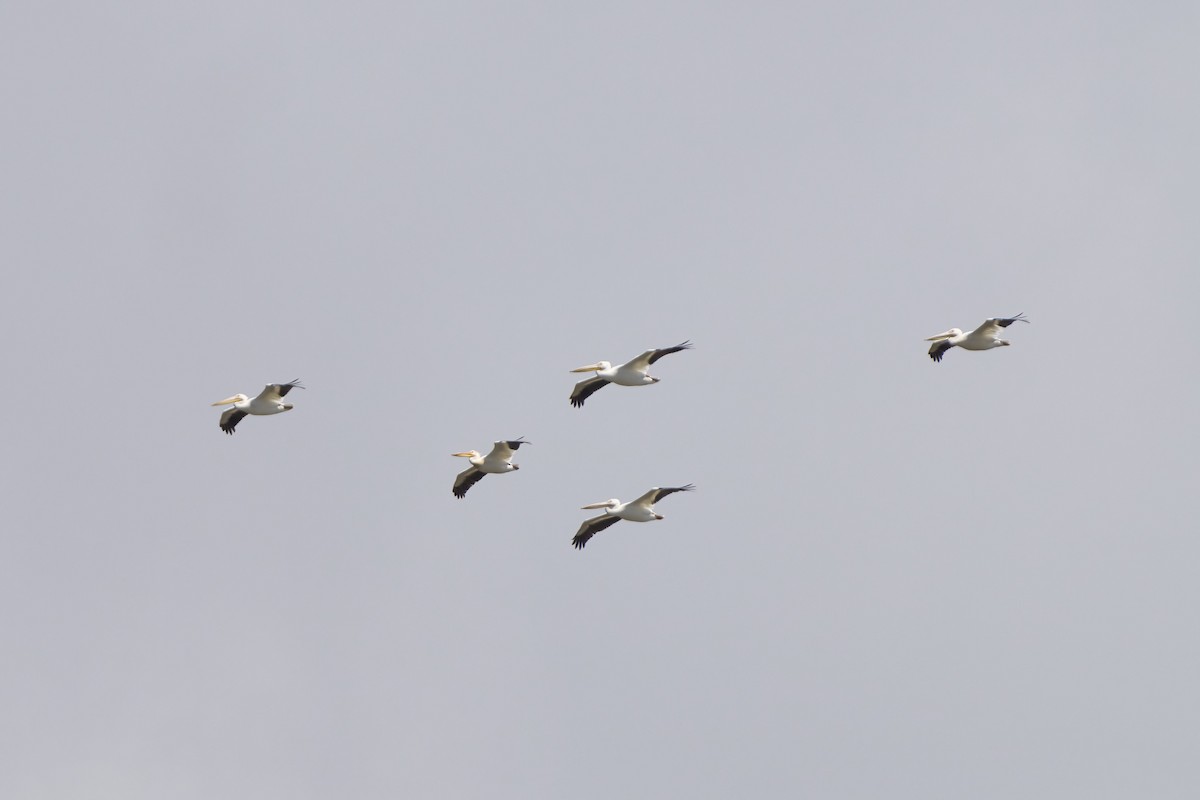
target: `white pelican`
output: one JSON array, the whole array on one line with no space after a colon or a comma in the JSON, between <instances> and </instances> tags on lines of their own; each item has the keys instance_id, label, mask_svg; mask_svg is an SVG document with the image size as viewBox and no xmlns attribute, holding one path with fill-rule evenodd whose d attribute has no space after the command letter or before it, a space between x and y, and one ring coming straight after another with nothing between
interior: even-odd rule
<instances>
[{"instance_id":1,"label":"white pelican","mask_svg":"<svg viewBox=\"0 0 1200 800\"><path fill-rule=\"evenodd\" d=\"M924 340L934 342L927 353L936 362L940 362L946 352L956 346L969 350L987 350L998 347L1008 346L1012 343L998 338L999 331L1017 321L1028 323L1022 312L1010 318L990 318L977 328L965 334L958 327Z\"/></svg>"},{"instance_id":2,"label":"white pelican","mask_svg":"<svg viewBox=\"0 0 1200 800\"><path fill-rule=\"evenodd\" d=\"M626 363L613 366L607 361L600 361L594 364L574 369L570 372L578 373L596 371L596 376L580 382L576 384L569 398L571 404L576 407L582 407L586 399L609 383L613 383L624 386L639 386L657 383L660 379L648 375L648 368L663 356L691 348L691 341L686 341L673 347L648 350Z\"/></svg>"},{"instance_id":3,"label":"white pelican","mask_svg":"<svg viewBox=\"0 0 1200 800\"><path fill-rule=\"evenodd\" d=\"M219 426L226 433L232 435L239 421L247 415L271 415L291 410L294 405L282 401L292 388L304 388L297 379L288 383L267 385L259 395L252 399L240 393L218 402L212 403L212 406L231 405L220 417Z\"/></svg>"},{"instance_id":4,"label":"white pelican","mask_svg":"<svg viewBox=\"0 0 1200 800\"><path fill-rule=\"evenodd\" d=\"M522 437L514 440L496 441L491 451L485 456L474 450L456 453L452 456L468 458L471 466L457 475L452 490L455 497L462 499L470 488L487 474L501 474L518 470L520 465L510 463L515 451L523 444L529 444Z\"/></svg>"},{"instance_id":5,"label":"white pelican","mask_svg":"<svg viewBox=\"0 0 1200 800\"><path fill-rule=\"evenodd\" d=\"M616 498L583 506L582 509L605 509L604 514L587 520L582 524L572 541L574 548L582 549L595 534L623 520L638 522L644 522L664 519L662 515L656 513L653 508L654 504L672 493L684 491L693 491L695 487L691 483L681 487L653 488L637 499L627 503L622 503Z\"/></svg>"}]
</instances>

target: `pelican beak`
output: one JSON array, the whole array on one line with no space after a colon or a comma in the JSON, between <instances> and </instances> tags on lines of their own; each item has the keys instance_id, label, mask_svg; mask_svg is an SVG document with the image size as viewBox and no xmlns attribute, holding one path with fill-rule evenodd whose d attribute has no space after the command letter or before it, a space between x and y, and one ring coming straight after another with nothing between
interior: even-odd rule
<instances>
[{"instance_id":1,"label":"pelican beak","mask_svg":"<svg viewBox=\"0 0 1200 800\"><path fill-rule=\"evenodd\" d=\"M608 508L610 504L606 501L584 505L580 510L588 510L595 509Z\"/></svg>"},{"instance_id":2,"label":"pelican beak","mask_svg":"<svg viewBox=\"0 0 1200 800\"><path fill-rule=\"evenodd\" d=\"M474 455L472 452L459 452L451 455L457 457L466 457L468 458Z\"/></svg>"},{"instance_id":3,"label":"pelican beak","mask_svg":"<svg viewBox=\"0 0 1200 800\"><path fill-rule=\"evenodd\" d=\"M239 401L240 397L236 395L228 398L211 404L213 406L218 406L235 403Z\"/></svg>"},{"instance_id":4,"label":"pelican beak","mask_svg":"<svg viewBox=\"0 0 1200 800\"><path fill-rule=\"evenodd\" d=\"M569 372L576 373L580 373L592 371L597 371L604 368L598 363L592 365L580 367L572 370Z\"/></svg>"},{"instance_id":5,"label":"pelican beak","mask_svg":"<svg viewBox=\"0 0 1200 800\"><path fill-rule=\"evenodd\" d=\"M938 341L951 338L955 335L952 331L947 331L926 339L924 341Z\"/></svg>"}]
</instances>

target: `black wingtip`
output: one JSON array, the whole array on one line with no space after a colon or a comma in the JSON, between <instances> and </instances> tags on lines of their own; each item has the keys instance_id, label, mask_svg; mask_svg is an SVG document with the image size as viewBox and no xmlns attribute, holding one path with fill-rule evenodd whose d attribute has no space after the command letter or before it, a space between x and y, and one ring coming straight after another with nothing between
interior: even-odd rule
<instances>
[{"instance_id":1,"label":"black wingtip","mask_svg":"<svg viewBox=\"0 0 1200 800\"><path fill-rule=\"evenodd\" d=\"M940 363L944 354L955 346L944 341L935 344L928 352L928 354L933 361Z\"/></svg>"}]
</instances>

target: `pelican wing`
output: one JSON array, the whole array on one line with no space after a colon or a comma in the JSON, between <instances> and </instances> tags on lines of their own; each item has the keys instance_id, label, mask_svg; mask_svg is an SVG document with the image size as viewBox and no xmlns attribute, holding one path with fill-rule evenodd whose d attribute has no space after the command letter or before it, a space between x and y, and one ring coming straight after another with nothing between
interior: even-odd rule
<instances>
[{"instance_id":1,"label":"pelican wing","mask_svg":"<svg viewBox=\"0 0 1200 800\"><path fill-rule=\"evenodd\" d=\"M664 356L673 353L692 348L690 341L685 341L673 347L648 350L628 362L625 366L638 371L645 372L649 366L655 363Z\"/></svg>"},{"instance_id":2,"label":"pelican wing","mask_svg":"<svg viewBox=\"0 0 1200 800\"><path fill-rule=\"evenodd\" d=\"M569 399L572 406L582 408L586 399L609 383L607 379L597 376L577 383L572 392Z\"/></svg>"},{"instance_id":3,"label":"pelican wing","mask_svg":"<svg viewBox=\"0 0 1200 800\"><path fill-rule=\"evenodd\" d=\"M1029 323L1022 313L1009 318L991 318L987 320L971 333L983 337L994 337L999 334L1000 330L1007 327L1017 321Z\"/></svg>"},{"instance_id":4,"label":"pelican wing","mask_svg":"<svg viewBox=\"0 0 1200 800\"><path fill-rule=\"evenodd\" d=\"M293 381L282 384L272 384L265 386L263 390L255 399L270 402L278 402L289 393L292 388L305 388L300 384L299 379L294 379Z\"/></svg>"},{"instance_id":5,"label":"pelican wing","mask_svg":"<svg viewBox=\"0 0 1200 800\"><path fill-rule=\"evenodd\" d=\"M936 362L940 362L947 351L955 346L947 340L941 340L932 344L928 352L929 356Z\"/></svg>"},{"instance_id":6,"label":"pelican wing","mask_svg":"<svg viewBox=\"0 0 1200 800\"><path fill-rule=\"evenodd\" d=\"M604 515L585 520L572 540L573 546L577 549L582 549L586 544L595 534L608 528L620 521L620 518L612 515Z\"/></svg>"},{"instance_id":7,"label":"pelican wing","mask_svg":"<svg viewBox=\"0 0 1200 800\"><path fill-rule=\"evenodd\" d=\"M661 358L667 355L689 349L693 347L689 340L672 347L653 350L649 351L639 358L648 358L648 364L654 364Z\"/></svg>"},{"instance_id":8,"label":"pelican wing","mask_svg":"<svg viewBox=\"0 0 1200 800\"><path fill-rule=\"evenodd\" d=\"M247 416L246 412L234 407L231 407L222 413L219 422L220 429L229 435L233 434L238 423L242 419Z\"/></svg>"},{"instance_id":9,"label":"pelican wing","mask_svg":"<svg viewBox=\"0 0 1200 800\"><path fill-rule=\"evenodd\" d=\"M452 490L452 492L456 498L463 499L469 489L484 477L485 473L472 466L457 475Z\"/></svg>"},{"instance_id":10,"label":"pelican wing","mask_svg":"<svg viewBox=\"0 0 1200 800\"><path fill-rule=\"evenodd\" d=\"M499 460L503 461L511 458L516 450L523 444L528 444L522 437L517 439L494 442L494 446L486 458L489 460Z\"/></svg>"},{"instance_id":11,"label":"pelican wing","mask_svg":"<svg viewBox=\"0 0 1200 800\"><path fill-rule=\"evenodd\" d=\"M693 484L689 484L679 487L653 488L640 497L633 501L630 505L641 505L650 507L672 493L687 491L693 491L695 488Z\"/></svg>"}]
</instances>

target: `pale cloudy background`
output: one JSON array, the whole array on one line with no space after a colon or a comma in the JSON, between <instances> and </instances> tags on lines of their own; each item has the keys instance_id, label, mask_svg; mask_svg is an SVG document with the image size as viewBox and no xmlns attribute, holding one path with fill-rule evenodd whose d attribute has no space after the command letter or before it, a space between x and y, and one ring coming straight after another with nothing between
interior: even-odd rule
<instances>
[{"instance_id":1,"label":"pale cloudy background","mask_svg":"<svg viewBox=\"0 0 1200 800\"><path fill-rule=\"evenodd\" d=\"M1196 339L1200 17L1195 3L814 4L740 3L12 3L0 4L3 393L0 714L0 795L9 798L925 798L1200 797ZM573 367L688 339L697 349L659 361L654 388L603 390L581 412L567 406ZM663 501L663 523L617 525L578 553L568 545L588 502L689 482L699 491ZM1023 310L1034 323L1010 328L1011 349L928 361L923 336ZM221 434L210 401L298 376L295 411ZM523 434L519 475L486 478L461 502L449 495L458 451Z\"/></svg>"}]
</instances>

